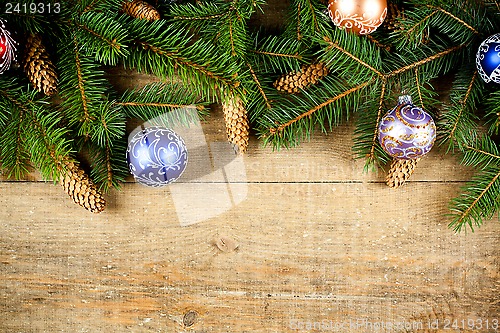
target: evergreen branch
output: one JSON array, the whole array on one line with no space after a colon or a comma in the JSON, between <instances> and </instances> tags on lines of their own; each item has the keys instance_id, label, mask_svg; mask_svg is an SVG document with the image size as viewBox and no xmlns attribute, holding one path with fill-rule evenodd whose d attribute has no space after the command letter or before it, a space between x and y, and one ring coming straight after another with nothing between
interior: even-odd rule
<instances>
[{"instance_id":1,"label":"evergreen branch","mask_svg":"<svg viewBox=\"0 0 500 333\"><path fill-rule=\"evenodd\" d=\"M301 120L312 115L319 110L351 94L360 90L368 85L372 81L366 81L366 82L350 89L345 91L342 93L332 98L299 115L295 118L290 120L285 123L281 124L277 127L270 128L268 132L272 135L278 134L288 127Z\"/></svg>"},{"instance_id":2,"label":"evergreen branch","mask_svg":"<svg viewBox=\"0 0 500 333\"><path fill-rule=\"evenodd\" d=\"M257 35L254 39L256 46L255 48L249 50L247 57L247 62L250 61L255 65L255 70L258 72L278 72L282 73L292 70L298 70L300 67L300 63L309 61L308 57L305 54L305 50L301 47L301 43L297 40L281 36L271 36L267 37L260 41Z\"/></svg>"},{"instance_id":3,"label":"evergreen branch","mask_svg":"<svg viewBox=\"0 0 500 333\"><path fill-rule=\"evenodd\" d=\"M465 47L466 45L467 44L462 44L450 48L433 55L421 60L400 68L389 73L385 75L384 76L388 78L395 76L404 72L434 61L437 59L441 58L459 50Z\"/></svg>"},{"instance_id":4,"label":"evergreen branch","mask_svg":"<svg viewBox=\"0 0 500 333\"><path fill-rule=\"evenodd\" d=\"M22 143L24 136L23 129L26 125L24 117L24 107L23 103L15 98L13 94L23 94L18 88L13 90L3 87L6 90L0 90L0 110L9 110L9 125L2 129L0 137L0 153L1 167L7 170L7 177L13 177L16 179L24 178L30 170L30 162L29 155ZM18 83L14 81L13 84Z\"/></svg>"},{"instance_id":5,"label":"evergreen branch","mask_svg":"<svg viewBox=\"0 0 500 333\"><path fill-rule=\"evenodd\" d=\"M465 111L466 106L476 79L478 74L477 71L475 71L465 93L463 99L460 104L461 104L460 111L455 121L451 130L447 136L449 141L453 141L453 139L457 130L459 122L460 122L463 115Z\"/></svg>"},{"instance_id":6,"label":"evergreen branch","mask_svg":"<svg viewBox=\"0 0 500 333\"><path fill-rule=\"evenodd\" d=\"M108 65L115 65L121 57L125 57L128 53L125 42L128 37L128 32L119 21L112 17L108 17L105 13L88 12L80 16L74 23L77 28L78 40L85 41L82 45L84 50L89 54L95 55L96 60Z\"/></svg>"},{"instance_id":7,"label":"evergreen branch","mask_svg":"<svg viewBox=\"0 0 500 333\"><path fill-rule=\"evenodd\" d=\"M488 110L487 114L487 118L490 118L487 123L489 126L489 133L497 135L499 133L500 121L500 91L495 91L489 96L485 103Z\"/></svg>"},{"instance_id":8,"label":"evergreen branch","mask_svg":"<svg viewBox=\"0 0 500 333\"><path fill-rule=\"evenodd\" d=\"M264 100L266 105L267 109L271 109L271 105L269 100L265 92L262 87L262 85L249 62L247 65L249 69L253 79L255 83L256 84L260 94Z\"/></svg>"},{"instance_id":9,"label":"evergreen branch","mask_svg":"<svg viewBox=\"0 0 500 333\"><path fill-rule=\"evenodd\" d=\"M421 105L421 108L424 108L424 104L423 101L421 88L418 71L418 67L415 67L415 76L416 84L418 92L420 105Z\"/></svg>"},{"instance_id":10,"label":"evergreen branch","mask_svg":"<svg viewBox=\"0 0 500 333\"><path fill-rule=\"evenodd\" d=\"M466 22L458 17L447 11L441 7L437 7L428 5L428 7L436 10L439 11L452 18L461 24L465 27L470 30L475 34L479 34L479 32L474 28Z\"/></svg>"},{"instance_id":11,"label":"evergreen branch","mask_svg":"<svg viewBox=\"0 0 500 333\"><path fill-rule=\"evenodd\" d=\"M317 34L325 34L329 29L328 19L318 17L322 15L322 10L319 1L309 0L292 0L290 6L289 18L285 31L285 35L298 41L302 41L304 37L311 38Z\"/></svg>"},{"instance_id":12,"label":"evergreen branch","mask_svg":"<svg viewBox=\"0 0 500 333\"><path fill-rule=\"evenodd\" d=\"M375 150L378 145L378 125L380 122L382 116L383 108L383 103L385 98L386 88L386 81L382 80L381 92L380 94L379 101L379 105L377 113L377 116L375 124L378 124L375 128L369 155L368 158L368 163L370 163L375 160L376 156L375 155Z\"/></svg>"},{"instance_id":13,"label":"evergreen branch","mask_svg":"<svg viewBox=\"0 0 500 333\"><path fill-rule=\"evenodd\" d=\"M414 31L418 28L424 25L431 17L435 15L440 11L437 10L435 10L431 12L426 16L419 21L420 22L414 23L412 24L412 28L411 28L404 33L409 36L413 35Z\"/></svg>"},{"instance_id":14,"label":"evergreen branch","mask_svg":"<svg viewBox=\"0 0 500 333\"><path fill-rule=\"evenodd\" d=\"M482 81L478 79L478 75L476 69L471 66L467 65L460 68L457 74L451 91L450 98L451 103L444 108L438 126L439 140L440 144L448 143L447 151L453 150L457 147L462 150L473 140L470 134L471 131L476 131L477 126L474 121L477 117L473 113L476 109L482 98L484 87Z\"/></svg>"},{"instance_id":15,"label":"evergreen branch","mask_svg":"<svg viewBox=\"0 0 500 333\"><path fill-rule=\"evenodd\" d=\"M462 164L469 166L473 166L477 168L484 168L491 165L500 166L500 153L498 148L495 142L489 137L485 135L479 138L472 134L469 139L469 143L464 146L463 157Z\"/></svg>"},{"instance_id":16,"label":"evergreen branch","mask_svg":"<svg viewBox=\"0 0 500 333\"><path fill-rule=\"evenodd\" d=\"M449 224L456 232L460 232L467 224L474 232L474 226L481 226L483 219L487 219L492 217L495 211L499 210L500 206L500 202L498 193L500 193L500 173L497 167L490 167L483 170L463 189L465 192L451 202L451 209L454 213L455 219Z\"/></svg>"},{"instance_id":17,"label":"evergreen branch","mask_svg":"<svg viewBox=\"0 0 500 333\"><path fill-rule=\"evenodd\" d=\"M177 109L183 109L196 110L195 115L201 117L206 113L205 106L206 103L201 103L199 99L190 89L178 84L168 84L160 82L147 85L140 89L130 91L123 94L120 101L115 102L116 105L122 107L127 116L137 118L146 121L154 118L161 117ZM192 122L189 117L182 123L188 123Z\"/></svg>"},{"instance_id":18,"label":"evergreen branch","mask_svg":"<svg viewBox=\"0 0 500 333\"><path fill-rule=\"evenodd\" d=\"M334 48L338 50L349 57L354 60L361 65L367 68L381 77L385 75L381 73L381 72L361 59L345 49L340 46L337 42L333 42L328 36L324 36L323 39L330 46L326 49Z\"/></svg>"}]
</instances>

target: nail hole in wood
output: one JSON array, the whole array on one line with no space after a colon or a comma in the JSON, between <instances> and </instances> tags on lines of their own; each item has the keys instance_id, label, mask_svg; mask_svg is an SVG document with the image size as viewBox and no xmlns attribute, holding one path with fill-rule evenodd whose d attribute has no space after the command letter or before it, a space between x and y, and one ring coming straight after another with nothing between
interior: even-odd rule
<instances>
[{"instance_id":1,"label":"nail hole in wood","mask_svg":"<svg viewBox=\"0 0 500 333\"><path fill-rule=\"evenodd\" d=\"M196 321L198 315L196 311L192 310L190 310L184 314L183 321L183 325L186 327L190 327L194 325Z\"/></svg>"},{"instance_id":2,"label":"nail hole in wood","mask_svg":"<svg viewBox=\"0 0 500 333\"><path fill-rule=\"evenodd\" d=\"M229 252L234 251L238 249L239 245L236 240L230 237L223 235L222 236L218 236L214 242L218 249L223 252Z\"/></svg>"}]
</instances>

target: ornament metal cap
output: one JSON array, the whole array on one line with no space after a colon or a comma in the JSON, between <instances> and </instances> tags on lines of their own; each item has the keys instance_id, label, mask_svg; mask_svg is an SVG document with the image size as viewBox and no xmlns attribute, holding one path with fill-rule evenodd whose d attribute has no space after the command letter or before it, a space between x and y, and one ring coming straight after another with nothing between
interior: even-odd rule
<instances>
[{"instance_id":1,"label":"ornament metal cap","mask_svg":"<svg viewBox=\"0 0 500 333\"><path fill-rule=\"evenodd\" d=\"M412 104L412 99L410 95L402 95L400 97L399 95L398 101L399 106L401 104Z\"/></svg>"}]
</instances>

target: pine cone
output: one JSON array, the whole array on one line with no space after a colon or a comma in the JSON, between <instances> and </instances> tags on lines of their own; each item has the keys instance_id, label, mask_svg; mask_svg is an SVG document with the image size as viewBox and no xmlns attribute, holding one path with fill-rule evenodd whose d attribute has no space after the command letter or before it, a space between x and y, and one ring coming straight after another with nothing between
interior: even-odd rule
<instances>
[{"instance_id":1,"label":"pine cone","mask_svg":"<svg viewBox=\"0 0 500 333\"><path fill-rule=\"evenodd\" d=\"M244 153L248 147L249 135L249 123L246 110L244 106L243 101L238 97L234 97L222 105L226 127L227 136L229 141L235 145L238 149L240 153Z\"/></svg>"},{"instance_id":2,"label":"pine cone","mask_svg":"<svg viewBox=\"0 0 500 333\"><path fill-rule=\"evenodd\" d=\"M410 177L414 171L418 162L421 159L419 158L415 159L410 159L406 160L400 159L394 159L391 165L391 167L388 173L386 180L387 185L392 188L397 188L404 184Z\"/></svg>"},{"instance_id":3,"label":"pine cone","mask_svg":"<svg viewBox=\"0 0 500 333\"><path fill-rule=\"evenodd\" d=\"M28 38L26 48L26 54L24 58L24 69L28 78L33 86L40 92L42 92L49 97L57 92L57 75L54 64L52 62L40 36L36 34L31 34Z\"/></svg>"},{"instance_id":4,"label":"pine cone","mask_svg":"<svg viewBox=\"0 0 500 333\"><path fill-rule=\"evenodd\" d=\"M403 28L399 25L398 19L403 18L404 18L404 11L401 7L394 3L388 3L388 10L386 19L384 20L384 24L387 29L391 31L400 30Z\"/></svg>"},{"instance_id":5,"label":"pine cone","mask_svg":"<svg viewBox=\"0 0 500 333\"><path fill-rule=\"evenodd\" d=\"M141 0L136 0L128 1L128 0L123 3L122 8L124 12L131 16L135 18L141 19L145 19L149 21L160 20L160 14L153 6L146 2Z\"/></svg>"},{"instance_id":6,"label":"pine cone","mask_svg":"<svg viewBox=\"0 0 500 333\"><path fill-rule=\"evenodd\" d=\"M72 162L67 162L66 165L67 169L65 173L61 175L60 182L66 192L73 200L77 204L83 207L93 213L100 213L105 209L106 202L102 195L87 175L79 166Z\"/></svg>"},{"instance_id":7,"label":"pine cone","mask_svg":"<svg viewBox=\"0 0 500 333\"><path fill-rule=\"evenodd\" d=\"M300 71L297 72L295 71L284 75L274 82L274 86L278 91L282 91L287 92L291 94L300 92L300 89L304 89L311 84L316 84L317 82L328 74L328 69L324 63L318 63L314 64L308 65L303 65Z\"/></svg>"}]
</instances>

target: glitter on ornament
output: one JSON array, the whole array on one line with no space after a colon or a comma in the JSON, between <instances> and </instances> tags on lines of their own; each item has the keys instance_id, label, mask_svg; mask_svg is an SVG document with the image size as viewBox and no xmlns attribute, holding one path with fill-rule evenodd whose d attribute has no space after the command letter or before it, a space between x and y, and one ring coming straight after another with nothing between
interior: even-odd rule
<instances>
[{"instance_id":1,"label":"glitter on ornament","mask_svg":"<svg viewBox=\"0 0 500 333\"><path fill-rule=\"evenodd\" d=\"M479 47L478 51L476 55L476 65L480 76L486 83L493 82L500 84L500 33L491 36L484 40Z\"/></svg>"},{"instance_id":2,"label":"glitter on ornament","mask_svg":"<svg viewBox=\"0 0 500 333\"><path fill-rule=\"evenodd\" d=\"M433 146L436 138L436 127L434 121L430 115L420 108L412 104L411 97L407 95L399 96L399 102L397 106L386 114L382 119L379 125L379 132L378 139L383 149L391 156L396 159L417 159L427 154Z\"/></svg>"},{"instance_id":3,"label":"glitter on ornament","mask_svg":"<svg viewBox=\"0 0 500 333\"><path fill-rule=\"evenodd\" d=\"M336 26L343 28L361 35L369 34L376 30L383 22L387 14L387 0L329 0L328 11L330 17Z\"/></svg>"},{"instance_id":4,"label":"glitter on ornament","mask_svg":"<svg viewBox=\"0 0 500 333\"><path fill-rule=\"evenodd\" d=\"M188 154L186 146L183 139L175 132L167 128L152 126L139 131L130 138L126 154L130 172L134 175L135 179L141 184L153 187L159 187L164 186L176 181L183 173L187 165L188 159Z\"/></svg>"},{"instance_id":5,"label":"glitter on ornament","mask_svg":"<svg viewBox=\"0 0 500 333\"><path fill-rule=\"evenodd\" d=\"M0 19L0 75L6 71L10 68L12 61L15 60L16 44L10 33L6 28L4 20Z\"/></svg>"}]
</instances>

